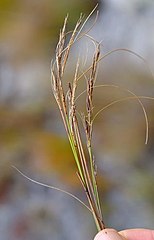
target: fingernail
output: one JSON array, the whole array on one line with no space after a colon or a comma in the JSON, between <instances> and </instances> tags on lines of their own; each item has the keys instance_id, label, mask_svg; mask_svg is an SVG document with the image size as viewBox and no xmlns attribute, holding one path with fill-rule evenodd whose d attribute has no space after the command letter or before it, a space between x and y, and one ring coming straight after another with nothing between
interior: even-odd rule
<instances>
[{"instance_id":1,"label":"fingernail","mask_svg":"<svg viewBox=\"0 0 154 240\"><path fill-rule=\"evenodd\" d=\"M105 229L101 231L95 236L94 240L123 240L122 236L120 236L118 232L116 230L112 229Z\"/></svg>"}]
</instances>

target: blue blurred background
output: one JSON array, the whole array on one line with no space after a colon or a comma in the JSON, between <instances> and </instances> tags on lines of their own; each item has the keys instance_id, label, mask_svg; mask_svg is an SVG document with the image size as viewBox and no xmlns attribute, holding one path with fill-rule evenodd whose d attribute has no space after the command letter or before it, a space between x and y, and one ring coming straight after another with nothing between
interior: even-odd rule
<instances>
[{"instance_id":1,"label":"blue blurred background","mask_svg":"<svg viewBox=\"0 0 154 240\"><path fill-rule=\"evenodd\" d=\"M62 193L33 184L21 176L18 172L11 168L11 165L15 165L26 174L34 179L66 190L86 201L84 193L76 175L76 169L61 119L51 92L50 81L50 61L53 56L60 28L67 13L69 13L69 24L68 29L72 29L81 12L87 15L93 9L97 2L92 0L74 0L70 1L64 0L57 1L49 0L0 0L0 238L4 240L46 240L50 239L59 240L79 240L92 239L96 231L91 214L79 203ZM123 101L107 109L96 119L94 127L94 152L98 168L98 177L100 193L105 222L108 227L113 227L118 229L139 227L154 228L154 107L154 100L141 99L147 111L149 122L149 141L145 146L145 121L142 109L136 100ZM105 0L99 2L99 14L97 22L89 34L102 43L102 55L115 48L128 48L136 52L145 58L154 73L154 0ZM154 79L146 64L136 57L128 53L117 52L104 59L100 64L98 76L98 84L106 84L117 85L122 88L106 87L95 90L94 106L96 111L100 109L112 101L129 96L128 92L122 89L128 89L138 95L154 97ZM87 54L87 64L90 63L92 47L86 38L73 49L73 58L70 62L66 77L70 79L73 69L73 61L79 54L83 60ZM91 17L87 27L93 23L95 17ZM84 82L80 85L84 89ZM83 101L79 101L81 106Z\"/></svg>"}]
</instances>

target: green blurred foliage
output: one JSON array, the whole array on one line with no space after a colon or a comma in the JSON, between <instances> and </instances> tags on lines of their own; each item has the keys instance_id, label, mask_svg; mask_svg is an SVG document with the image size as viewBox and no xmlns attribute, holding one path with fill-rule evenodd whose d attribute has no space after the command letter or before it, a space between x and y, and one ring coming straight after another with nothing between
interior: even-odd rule
<instances>
[{"instance_id":1,"label":"green blurred foliage","mask_svg":"<svg viewBox=\"0 0 154 240\"><path fill-rule=\"evenodd\" d=\"M11 10L16 9L16 8L18 5L18 0L11 0L13 1L9 0L1 0L0 3L0 8L1 14L2 12L3 14L3 10L5 14L6 13L10 11ZM2 21L7 20L3 17L5 16L2 14L0 16L0 21Z\"/></svg>"},{"instance_id":2,"label":"green blurred foliage","mask_svg":"<svg viewBox=\"0 0 154 240\"><path fill-rule=\"evenodd\" d=\"M49 48L54 47L58 37L60 26L61 28L64 19L68 12L70 16L69 21L69 29L73 28L81 12L88 14L91 10L96 5L96 1L87 0L83 1L79 0L75 0L69 1L65 0L59 1L42 0L38 1L18 1L20 0L8 1L10 0L5 1L1 0L0 13L0 19L1 31L0 29L1 42L3 39L7 41L12 45L14 49L17 48L16 53L20 55L20 60L22 60L28 56L35 57L33 56L39 53L40 54L49 52Z\"/></svg>"}]
</instances>

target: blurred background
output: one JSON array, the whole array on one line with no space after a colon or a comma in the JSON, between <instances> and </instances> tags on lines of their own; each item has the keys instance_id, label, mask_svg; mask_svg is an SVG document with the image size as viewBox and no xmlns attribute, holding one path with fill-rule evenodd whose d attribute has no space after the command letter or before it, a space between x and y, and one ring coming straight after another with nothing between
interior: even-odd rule
<instances>
[{"instance_id":1,"label":"blurred background","mask_svg":"<svg viewBox=\"0 0 154 240\"><path fill-rule=\"evenodd\" d=\"M104 59L100 64L97 83L117 85L121 88L109 87L102 87L95 90L94 107L95 112L113 101L132 95L125 90L128 89L138 95L154 97L154 79L148 67L154 72L154 0L104 0L99 2L94 0L61 0L57 1L49 0L0 0L0 235L2 240L46 240L50 239L59 240L78 240L93 239L96 230L91 214L79 203L62 193L42 187L30 182L24 178L10 166L14 165L30 177L41 182L69 191L85 201L85 196L76 175L76 168L59 113L51 92L50 81L50 61L54 54L54 50L65 15L69 12L69 21L68 30L72 29L82 11L87 16L97 3L99 3L99 14L97 22L89 34L102 43L102 55L116 48L128 48L138 53L147 60L148 66L140 59L126 52L117 52ZM98 179L105 224L110 227L119 229L140 227L147 228L154 228L154 109L154 100L142 99L148 115L149 123L149 141L145 146L145 121L142 109L137 100L129 100L116 104L102 112L95 120L94 131L94 153L98 168ZM74 46L66 78L71 78L74 67L74 60L80 55L83 60L87 58L86 65L90 64L93 48L89 40L84 39ZM87 28L94 23L94 15L87 24ZM85 85L81 81L81 92ZM82 109L82 97L80 103Z\"/></svg>"}]
</instances>

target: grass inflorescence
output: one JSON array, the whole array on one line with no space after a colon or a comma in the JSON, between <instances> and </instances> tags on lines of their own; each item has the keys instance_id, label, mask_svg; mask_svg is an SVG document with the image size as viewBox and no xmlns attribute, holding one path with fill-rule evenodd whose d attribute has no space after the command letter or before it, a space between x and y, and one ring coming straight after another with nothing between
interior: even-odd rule
<instances>
[{"instance_id":1,"label":"grass inflorescence","mask_svg":"<svg viewBox=\"0 0 154 240\"><path fill-rule=\"evenodd\" d=\"M82 74L81 75L79 71L80 63L81 62L77 61L76 68L73 80L69 82L67 91L64 91L63 82L63 78L65 73L65 69L68 59L72 45L80 38L83 36L82 30L87 20L83 22L83 16L81 15L74 29L71 34L68 42L66 45L66 34L67 36L66 28L68 16L65 18L63 27L61 31L60 30L59 40L56 48L55 59L51 64L51 82L53 93L59 108L64 124L77 167L77 175L84 189L92 212L95 220L98 230L104 229L105 225L103 221L102 216L99 197L97 186L96 173L96 165L93 156L91 143L92 139L92 134L93 102L93 93L96 77L98 64L100 56L100 44L95 42L96 48L93 57L92 62L87 79L86 102L86 113L82 117L83 124L86 137L87 148L88 158L85 152L83 140L82 138L77 115L76 98L76 91L78 84L78 82Z\"/></svg>"},{"instance_id":2,"label":"grass inflorescence","mask_svg":"<svg viewBox=\"0 0 154 240\"><path fill-rule=\"evenodd\" d=\"M90 17L96 9L96 7L85 20L85 22L82 14L77 22L73 31L67 32L66 29L68 20L68 16L65 18L63 26L60 32L54 59L51 63L51 85L54 96L59 108L60 112L67 134L77 167L77 175L88 199L90 211L92 212L98 231L104 229L105 225L102 214L97 184L97 169L93 154L92 147L93 121L104 110L114 104L131 99L137 100L141 107L145 118L146 131L145 138L146 145L148 141L148 120L146 112L141 99L154 99L150 97L138 96L128 89L121 88L121 90L129 94L127 97L112 102L100 110L95 115L93 112L93 94L96 87L105 87L120 88L119 86L113 85L95 85L96 81L98 65L101 60L113 53L119 51L125 51L139 58L149 67L145 59L133 51L126 49L115 49L102 56L100 50L101 43L94 40L88 33L94 25L97 19L98 12L94 23L87 31L83 32L84 27ZM75 42L82 38L84 36L88 37L94 44L95 48L91 62L91 65L84 71L80 71L80 62L78 58L73 79L68 84L68 88L64 90L64 85L63 81L65 75L66 67L70 54L71 49ZM85 109L85 113L79 114L82 119L83 127L81 130L77 108L77 100L82 94L86 94ZM81 93L80 95L76 96L79 81L83 76L86 81L86 90ZM85 142L83 136L83 129L86 140L86 150L84 146Z\"/></svg>"},{"instance_id":3,"label":"grass inflorescence","mask_svg":"<svg viewBox=\"0 0 154 240\"><path fill-rule=\"evenodd\" d=\"M48 185L35 180L27 176L14 166L13 167L24 177L30 181L45 187L63 192L81 203L91 212L94 218L98 231L105 229L105 224L103 218L97 183L97 169L93 154L92 144L93 130L93 124L98 115L108 108L118 103L129 100L136 100L142 109L145 121L145 144L148 144L148 130L149 126L147 114L141 99L154 100L154 97L142 96L137 96L136 94L129 90L119 86L111 84L106 84L96 85L96 81L99 62L112 54L120 51L124 51L141 59L148 68L154 79L153 74L146 61L142 56L128 49L114 49L103 55L100 53L101 43L96 41L88 34L97 21L98 13L97 11L96 17L92 25L85 31L83 31L85 25L91 16L96 11L97 5L84 21L84 16L81 14L75 26L73 31L66 32L68 20L68 16L66 16L62 29L60 30L59 39L56 48L55 57L51 62L51 83L53 94L57 103L66 131L71 148L73 153L77 168L77 175L86 194L89 205L87 205L74 195L66 191L53 186ZM70 56L70 52L74 44L85 36L91 40L95 47L90 66L86 70L82 70L80 59L77 60L75 69L74 76L68 84L67 89L64 88L64 79L66 71L66 66ZM114 100L109 103L94 114L93 97L94 91L98 88L102 88L107 87L117 89L117 88L126 93L128 95L120 99ZM78 100L83 94L86 95L85 100L85 113L80 114L77 108ZM84 78L86 82L86 89L79 94L77 92L79 80ZM81 127L81 122L83 123Z\"/></svg>"}]
</instances>

